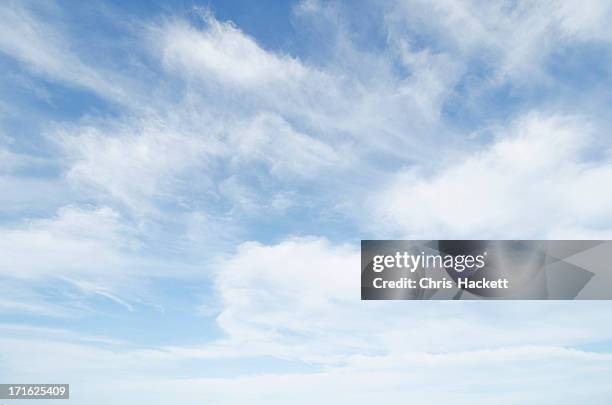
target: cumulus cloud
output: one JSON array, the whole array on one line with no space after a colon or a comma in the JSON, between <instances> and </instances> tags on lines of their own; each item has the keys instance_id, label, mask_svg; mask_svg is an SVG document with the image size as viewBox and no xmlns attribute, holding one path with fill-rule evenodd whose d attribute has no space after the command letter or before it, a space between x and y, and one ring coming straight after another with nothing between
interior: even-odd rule
<instances>
[{"instance_id":1,"label":"cumulus cloud","mask_svg":"<svg viewBox=\"0 0 612 405\"><path fill-rule=\"evenodd\" d=\"M476 149L463 155L457 155L455 161L441 167L433 174L425 175L417 169L404 170L397 174L371 198L371 208L385 229L405 237L424 238L464 237L521 238L571 237L571 230L577 226L590 227L597 233L598 228L608 226L612 196L603 185L612 175L610 168L610 145L592 123L579 118L554 115L531 114L513 122L508 128L501 129L494 141L482 150ZM598 159L592 159L595 152L601 153ZM599 150L593 149L599 143Z\"/></svg>"},{"instance_id":2,"label":"cumulus cloud","mask_svg":"<svg viewBox=\"0 0 612 405\"><path fill-rule=\"evenodd\" d=\"M325 239L290 239L276 246L266 246L253 242L242 245L235 256L220 263L216 281L222 311L216 320L228 336L229 342L220 344L219 350L231 353L246 347L245 355L275 355L291 357L301 355L314 357L330 354L322 343L332 343L345 325L339 319L351 322L347 316L358 296L358 254L349 246L332 247ZM296 347L301 347L307 352L300 354ZM352 342L350 337L344 343ZM249 353L250 345L254 350ZM357 340L351 344L358 344Z\"/></svg>"},{"instance_id":3,"label":"cumulus cloud","mask_svg":"<svg viewBox=\"0 0 612 405\"><path fill-rule=\"evenodd\" d=\"M244 357L255 358L269 356L331 367L349 367L362 356L371 360L405 356L416 356L440 353L456 353L533 346L570 347L608 340L612 337L612 328L605 326L606 308L590 303L580 303L570 310L562 303L543 303L541 312L531 313L526 309L531 303L494 303L485 308L478 302L445 303L441 302L411 303L412 310L407 312L406 307L395 302L368 302L359 300L359 253L350 246L333 244L322 238L294 238L272 245L251 242L243 244L235 254L218 262L215 279L217 310L217 322L225 334L224 338L204 345L166 348L178 357L207 359ZM491 319L504 319L492 324ZM546 320L542 320L542 313L546 313Z\"/></svg>"}]
</instances>

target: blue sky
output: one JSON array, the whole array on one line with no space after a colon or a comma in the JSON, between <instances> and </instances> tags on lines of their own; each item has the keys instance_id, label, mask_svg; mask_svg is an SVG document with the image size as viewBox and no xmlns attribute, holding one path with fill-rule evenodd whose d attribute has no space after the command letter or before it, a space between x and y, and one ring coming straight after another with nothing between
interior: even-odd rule
<instances>
[{"instance_id":1,"label":"blue sky","mask_svg":"<svg viewBox=\"0 0 612 405\"><path fill-rule=\"evenodd\" d=\"M612 6L607 1L448 1L331 2L289 1L131 2L3 1L0 9L0 382L70 382L74 404L240 403L363 403L377 399L467 403L609 403L612 395L612 331L608 302L360 302L359 297L359 239L413 239L490 238L611 239L612 231L612 123L608 108L612 103Z\"/></svg>"}]
</instances>

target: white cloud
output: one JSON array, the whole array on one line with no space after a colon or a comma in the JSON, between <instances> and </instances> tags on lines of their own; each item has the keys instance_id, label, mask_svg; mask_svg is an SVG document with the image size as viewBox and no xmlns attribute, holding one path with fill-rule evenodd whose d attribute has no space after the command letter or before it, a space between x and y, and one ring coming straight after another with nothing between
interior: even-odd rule
<instances>
[{"instance_id":1,"label":"white cloud","mask_svg":"<svg viewBox=\"0 0 612 405\"><path fill-rule=\"evenodd\" d=\"M117 211L107 207L87 207L63 206L51 217L17 221L0 227L0 248L3 253L0 259L0 276L3 286L0 290L0 311L56 317L75 317L101 312L95 306L102 301L119 306L128 311L134 311L149 306L159 309L158 296L150 290L150 286L160 277L187 278L191 280L203 279L206 275L202 273L206 262L200 261L197 265L190 262L186 255L193 254L192 241L181 235L175 240L169 235L159 247L151 241L153 232L151 228L128 220ZM158 252L163 248L165 252L184 251L184 257L169 257ZM205 252L211 251L227 242L218 237ZM202 242L201 235L197 241L199 247Z\"/></svg>"},{"instance_id":2,"label":"white cloud","mask_svg":"<svg viewBox=\"0 0 612 405\"><path fill-rule=\"evenodd\" d=\"M612 195L603 185L612 182L612 171L610 167L610 147L593 124L576 117L550 116L531 114L512 123L509 128L500 131L495 141L484 149L458 154L455 161L439 168L434 174L425 175L417 169L404 170L396 175L371 198L370 206L380 230L407 237L431 239L459 237L502 238L572 237L570 230L576 227L591 227L594 231L610 225L609 220ZM593 146L599 142L603 157L593 160Z\"/></svg>"},{"instance_id":3,"label":"white cloud","mask_svg":"<svg viewBox=\"0 0 612 405\"><path fill-rule=\"evenodd\" d=\"M149 121L141 120L110 128L87 126L61 131L56 137L69 161L68 179L78 185L87 186L132 208L146 212L155 207L155 198L172 196L177 189L194 186L183 182L197 181L200 185L207 182L207 174L205 170L209 164L212 156L219 153L220 145L212 136L194 135L184 128L177 128L153 120ZM190 170L189 178L182 177Z\"/></svg>"},{"instance_id":4,"label":"white cloud","mask_svg":"<svg viewBox=\"0 0 612 405\"><path fill-rule=\"evenodd\" d=\"M72 38L64 35L45 19L40 17L35 7L25 2L13 1L7 1L0 4L0 52L9 55L22 63L29 70L35 74L70 85L88 89L103 97L118 103L136 105L133 101L133 95L129 88L129 81L113 72L88 63L81 59ZM44 15L60 19L59 12L53 3L41 6Z\"/></svg>"},{"instance_id":5,"label":"white cloud","mask_svg":"<svg viewBox=\"0 0 612 405\"><path fill-rule=\"evenodd\" d=\"M241 245L236 255L220 264L216 282L222 309L217 321L229 338L229 342L220 344L217 349L211 348L211 354L218 349L220 353L242 351L248 356L265 354L292 357L298 356L315 357L327 354L335 348L340 350L340 341L351 342L352 338L340 339L336 337L346 325L352 323L349 316L353 309L351 303L359 298L358 257L354 249L347 246L332 247L325 239L294 239L272 246L266 246L252 242ZM350 346L364 343L355 341Z\"/></svg>"},{"instance_id":6,"label":"white cloud","mask_svg":"<svg viewBox=\"0 0 612 405\"><path fill-rule=\"evenodd\" d=\"M606 27L612 12L609 2L598 0L586 1L526 1L513 3L501 2L456 1L441 1L433 3L419 0L397 1L388 7L387 18L391 40L403 42L413 34L424 36L430 41L436 51L448 54L465 62L485 61L495 73L494 77L504 80L509 79L517 83L536 84L547 77L544 67L547 58L562 46L583 41L611 41L612 37Z\"/></svg>"},{"instance_id":7,"label":"white cloud","mask_svg":"<svg viewBox=\"0 0 612 405\"><path fill-rule=\"evenodd\" d=\"M162 398L174 399L182 396L184 401L207 399L224 405L245 401L256 404L285 403L308 404L314 402L344 404L367 404L381 400L425 404L451 402L461 404L470 404L478 401L505 404L525 403L538 404L551 404L578 401L588 398L592 403L604 403L610 392L606 385L606 378L610 372L605 359L577 361L558 353L552 353L539 357L540 362L530 361L527 352L521 360L508 361L504 356L488 353L489 361L469 369L456 365L450 366L446 363L433 367L412 361L410 371L396 372L385 370L327 370L319 373L271 374L235 378L195 379L165 381L157 383L158 391L164 391ZM135 384L122 384L122 390L128 391L137 386L146 392L146 383ZM496 372L492 376L491 367L496 367Z\"/></svg>"},{"instance_id":8,"label":"white cloud","mask_svg":"<svg viewBox=\"0 0 612 405\"><path fill-rule=\"evenodd\" d=\"M232 132L230 143L233 145L231 159L238 163L263 162L269 166L271 174L281 178L289 176L294 177L311 177L323 170L332 168L336 170L343 164L339 156L331 146L307 135L296 131L281 117L275 115L263 114L256 117L245 125Z\"/></svg>"},{"instance_id":9,"label":"white cloud","mask_svg":"<svg viewBox=\"0 0 612 405\"><path fill-rule=\"evenodd\" d=\"M235 122L200 117L176 111L181 120L165 120L165 115L153 115L146 119L127 120L124 124L86 123L80 126L58 129L47 136L60 146L61 154L65 158L66 178L76 194L92 197L107 204L117 203L130 209L133 215L150 220L160 217L159 207L170 202L187 211L197 211L223 198L231 211L235 206L247 214L263 208L272 209L280 204L288 205L287 194L275 189L272 197L260 188L247 183L243 176L258 175L269 189L276 180L286 185L297 181L312 180L325 170L341 170L350 163L350 157L341 158L338 150L320 140L298 131L278 115L264 113ZM231 171L222 170L226 165Z\"/></svg>"},{"instance_id":10,"label":"white cloud","mask_svg":"<svg viewBox=\"0 0 612 405\"><path fill-rule=\"evenodd\" d=\"M280 119L300 130L291 132L304 134L335 149L345 150L354 156L367 155L373 150L382 150L395 156L402 147L422 152L432 147L427 138L436 134L442 101L459 77L460 66L444 55L427 55L423 53L413 56L410 62L415 75L408 79L394 74L394 56L384 52L372 54L359 51L357 45L348 40L342 24L336 22L324 7L301 17L305 26L320 18L343 35L328 37L329 46L342 55L342 59L324 64L298 59L277 51L267 50L231 23L218 21L208 13L204 18L204 26L201 30L177 20L151 27L148 40L153 44L153 51L163 60L169 74L190 84L188 98L206 100L202 108L219 111L214 120L243 121L254 120L265 123ZM291 151L301 153L298 148Z\"/></svg>"},{"instance_id":11,"label":"white cloud","mask_svg":"<svg viewBox=\"0 0 612 405\"><path fill-rule=\"evenodd\" d=\"M174 21L165 26L163 30L161 46L165 63L198 75L204 80L211 78L221 81L231 87L236 85L257 87L271 84L292 86L301 81L307 74L307 69L298 61L288 56L279 56L266 52L251 38L245 35L231 23L223 23L216 20L212 15L206 13L202 16L207 29L200 31L182 21Z\"/></svg>"},{"instance_id":12,"label":"white cloud","mask_svg":"<svg viewBox=\"0 0 612 405\"><path fill-rule=\"evenodd\" d=\"M344 367L360 356L367 358L422 355L428 360L429 354L469 352L531 346L569 347L611 340L612 328L606 324L607 306L586 302L561 303L557 302L542 303L538 312L529 309L533 303L487 303L486 309L480 302L411 302L409 310L398 302L360 301L359 253L350 246L334 245L322 238L288 239L268 246L253 242L243 244L234 255L219 261L215 278L216 292L214 298L217 322L225 334L224 338L207 344L182 347L165 347L168 352L185 359L250 358L270 357L329 367Z\"/></svg>"},{"instance_id":13,"label":"white cloud","mask_svg":"<svg viewBox=\"0 0 612 405\"><path fill-rule=\"evenodd\" d=\"M435 359L430 356L415 356L396 359L393 364L380 367L364 364L357 368L332 369L309 373L264 374L226 378L151 379L145 381L134 378L113 382L119 403L133 403L136 396L140 400L193 402L205 400L221 404L243 402L267 404L288 402L302 404L316 402L344 404L367 404L380 399L402 402L409 398L410 403L423 404L449 402L468 404L478 401L494 401L501 404L529 403L548 404L571 402L587 399L593 403L602 403L611 394L606 382L610 374L609 356L547 347L538 347L513 350L465 353L460 356L442 355ZM103 392L92 386L81 395L86 395L89 403L96 403L96 396Z\"/></svg>"},{"instance_id":14,"label":"white cloud","mask_svg":"<svg viewBox=\"0 0 612 405\"><path fill-rule=\"evenodd\" d=\"M119 214L108 208L87 210L69 207L60 210L55 218L47 219L33 220L23 226L4 227L0 229L0 249L4 252L0 260L0 274L16 278L71 277L77 275L87 277L96 275L111 278L120 276L125 263L122 251L131 247L125 228L120 221Z\"/></svg>"},{"instance_id":15,"label":"white cloud","mask_svg":"<svg viewBox=\"0 0 612 405\"><path fill-rule=\"evenodd\" d=\"M292 195L288 184L318 181L325 172L325 183L350 184L356 181L351 178L344 182L350 167L360 166L363 175L372 178L377 161L368 158L374 153L387 153L402 160L409 149L416 160L426 160L435 150L439 116L444 100L458 77L455 66L446 56L406 50L402 51L414 74L405 80L391 74L393 61L388 55L365 55L344 39L332 47L342 47L348 65L339 68L315 66L287 55L267 50L230 23L218 21L210 15L205 15L205 28L199 29L179 20L148 25L147 38L154 43L154 56L160 58L168 69L159 78L159 86L153 95L129 91L137 98L146 98L147 102L119 118L97 119L85 118L76 124L48 130L46 137L60 143L60 157L74 195L110 206L130 209L132 215L158 220L160 206L176 205L186 210L205 211L212 205L239 197L238 203L252 213L263 207L274 207L279 196ZM374 69L367 75L354 75L350 68L352 62ZM247 184L249 175L263 180L257 185ZM132 88L122 81L106 80L126 89ZM22 10L23 18L34 18ZM280 184L285 188L272 192Z\"/></svg>"},{"instance_id":16,"label":"white cloud","mask_svg":"<svg viewBox=\"0 0 612 405\"><path fill-rule=\"evenodd\" d=\"M108 402L109 386L113 387L112 394L117 404L141 402L194 402L203 401L225 404L241 402L258 403L310 403L315 400L325 403L368 403L382 396L387 400L402 400L409 397L412 404L453 401L467 404L476 401L494 401L501 404L528 403L562 403L588 399L589 403L605 403L611 392L607 383L612 373L610 354L568 348L551 344L527 344L489 349L464 350L460 347L437 353L412 350L412 335L439 333L416 327L409 328L414 334L405 333L402 343L406 350L400 353L367 355L358 352L341 365L279 373L245 372L230 377L210 375L213 359L201 360L183 357L174 351L155 347L144 349L103 337L79 334L64 330L6 324L1 326L0 344L11 349L3 354L0 364L0 378L9 370L12 378L32 381L47 377L51 373L60 381L71 382L71 400L96 405ZM484 341L492 336L471 333L472 339ZM395 319L391 326L402 327L405 322ZM374 324L360 333L377 332ZM449 334L444 336L451 345L456 336ZM568 325L577 319L570 316L567 321ZM181 378L175 374L178 369L182 371Z\"/></svg>"}]
</instances>

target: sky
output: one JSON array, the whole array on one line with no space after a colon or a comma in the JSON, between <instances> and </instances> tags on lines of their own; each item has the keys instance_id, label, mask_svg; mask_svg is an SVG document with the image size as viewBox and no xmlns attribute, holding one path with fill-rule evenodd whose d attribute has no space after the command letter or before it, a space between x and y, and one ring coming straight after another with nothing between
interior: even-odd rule
<instances>
[{"instance_id":1,"label":"sky","mask_svg":"<svg viewBox=\"0 0 612 405\"><path fill-rule=\"evenodd\" d=\"M604 0L528 1L237 1L0 1L0 383L71 383L71 404L252 404L289 403L362 404L383 400L415 403L608 404L612 396L612 303L603 301L495 302L361 302L359 240L368 239L612 239L612 3Z\"/></svg>"}]
</instances>

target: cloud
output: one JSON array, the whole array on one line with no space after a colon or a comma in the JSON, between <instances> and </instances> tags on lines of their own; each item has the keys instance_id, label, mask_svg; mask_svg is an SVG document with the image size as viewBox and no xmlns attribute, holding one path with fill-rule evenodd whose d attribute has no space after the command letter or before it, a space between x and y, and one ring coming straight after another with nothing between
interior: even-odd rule
<instances>
[{"instance_id":1,"label":"cloud","mask_svg":"<svg viewBox=\"0 0 612 405\"><path fill-rule=\"evenodd\" d=\"M344 367L360 356L369 358L467 352L533 346L573 347L612 339L612 328L605 326L606 307L592 303L574 303L571 309L564 303L544 303L536 314L527 308L534 303L488 303L486 309L478 302L447 303L443 302L411 303L411 312L396 302L359 301L359 254L352 246L335 245L322 238L291 238L271 246L249 241L240 246L235 254L220 260L216 268L214 298L217 324L224 333L224 337L206 344L164 349L180 358L199 359L272 357L327 367ZM494 324L491 319L504 319Z\"/></svg>"},{"instance_id":2,"label":"cloud","mask_svg":"<svg viewBox=\"0 0 612 405\"><path fill-rule=\"evenodd\" d=\"M322 170L329 169L338 169L342 162L337 152L328 144L302 133L298 132L279 116L263 114L256 117L243 127L238 129L232 133L231 147L232 153L231 159L238 163L261 162L269 166L271 174L278 177L313 177Z\"/></svg>"},{"instance_id":3,"label":"cloud","mask_svg":"<svg viewBox=\"0 0 612 405\"><path fill-rule=\"evenodd\" d=\"M455 237L506 238L571 237L571 229L581 226L591 227L593 231L608 226L612 196L602 185L612 178L610 167L610 147L600 129L595 128L595 124L576 117L537 114L533 113L516 120L506 129L501 129L492 143L482 150L475 148L464 155L457 154L455 161L442 165L433 174L425 175L417 169L410 169L399 172L370 198L370 206L381 228L408 238L444 238ZM600 152L600 158L593 159L595 152ZM600 144L599 151L593 150L596 144Z\"/></svg>"},{"instance_id":4,"label":"cloud","mask_svg":"<svg viewBox=\"0 0 612 405\"><path fill-rule=\"evenodd\" d=\"M349 357L344 364L315 369L307 372L299 370L281 373L244 371L232 376L200 375L214 364L211 359L201 360L179 356L175 351L157 347L143 349L112 339L73 332L66 330L3 324L0 344L13 349L3 354L0 364L0 377L6 369L14 379L37 380L52 373L60 381L69 381L73 390L72 400L96 405L107 402L108 386L112 384L118 405L143 401L176 401L189 403L204 400L222 404L247 401L251 403L309 403L313 400L338 403L369 403L383 395L386 399L399 400L409 397L413 403L453 401L466 404L478 400L494 400L501 403L556 403L588 398L590 403L604 403L611 393L607 383L611 373L610 354L564 347L551 344L527 344L489 349L457 349L436 353L412 350L410 334L404 333L402 344L407 350L401 353L370 355L359 353ZM415 334L439 332L418 328L410 328ZM485 340L491 336L472 333L471 338ZM444 336L451 344L456 336L449 334ZM404 324L396 319L393 325L401 328ZM568 325L579 318L567 317ZM372 329L363 329L360 333L369 333Z\"/></svg>"},{"instance_id":5,"label":"cloud","mask_svg":"<svg viewBox=\"0 0 612 405\"><path fill-rule=\"evenodd\" d=\"M346 324L352 322L348 316L354 308L352 304L358 297L358 256L354 249L347 246L332 247L325 239L291 239L274 246L265 246L254 242L246 243L240 246L236 255L221 263L215 280L222 309L217 321L229 338L229 342L220 344L219 353L241 351L246 355L275 355L286 357L304 356L308 358L327 355L335 349L343 351L339 346L342 339L336 339ZM348 337L344 342L349 347L360 343ZM218 349L211 348L211 354Z\"/></svg>"},{"instance_id":6,"label":"cloud","mask_svg":"<svg viewBox=\"0 0 612 405\"><path fill-rule=\"evenodd\" d=\"M536 362L523 357L522 361L510 361L494 353L489 353L491 362L487 362L467 370L458 365L452 366L445 362L439 367L429 367L420 362L414 362L411 371L399 372L376 370L327 370L320 373L248 376L229 379L193 379L162 382L157 385L159 390L167 390L163 398L173 398L174 393L185 396L186 402L193 398L211 400L221 404L247 401L251 403L284 403L288 401L300 404L310 403L314 400L322 402L367 404L380 399L402 402L409 398L410 403L420 404L450 402L468 404L478 400L493 401L503 404L522 403L555 403L587 397L594 403L604 403L609 391L601 374L609 374L605 360L596 361L576 361L559 353L544 355ZM504 365L492 377L490 367L500 364ZM575 388L571 388L576 381L581 381L577 393ZM590 367L597 363L603 368L596 371ZM485 387L495 387L495 393ZM569 364L579 365L571 368ZM126 383L124 389L129 390ZM136 386L146 386L142 383Z\"/></svg>"},{"instance_id":7,"label":"cloud","mask_svg":"<svg viewBox=\"0 0 612 405\"><path fill-rule=\"evenodd\" d=\"M296 18L306 31L318 19L331 26L338 35L331 35L326 46L343 55L342 60L331 60L327 63L297 58L277 50L267 50L230 22L217 21L210 13L204 13L202 28L196 28L183 21L173 20L149 27L148 37L154 54L161 58L168 74L188 84L190 100L207 99L204 109L220 111L215 120L260 120L264 116L280 119L316 141L359 157L370 154L371 150L394 154L403 146L424 152L429 146L428 135L433 137L440 126L438 122L443 98L459 77L460 69L448 56L422 53L413 56L410 62L414 75L409 78L396 74L395 50L367 53L359 50L358 45L349 40L341 16L330 12L335 8L331 6L296 14ZM404 56L408 57L409 51L404 50Z\"/></svg>"},{"instance_id":8,"label":"cloud","mask_svg":"<svg viewBox=\"0 0 612 405\"><path fill-rule=\"evenodd\" d=\"M119 214L108 208L86 210L78 208L65 207L59 211L55 218L31 221L23 226L6 227L0 228L0 247L5 253L0 260L0 271L3 275L18 278L61 277L71 277L76 275L91 276L97 275L111 278L113 274L119 276L124 263L122 249L129 249L130 244L126 239L126 230L120 222Z\"/></svg>"},{"instance_id":9,"label":"cloud","mask_svg":"<svg viewBox=\"0 0 612 405\"><path fill-rule=\"evenodd\" d=\"M195 136L184 128L177 128L152 119L131 121L126 124L111 127L81 126L60 131L55 137L70 163L67 176L77 187L84 186L136 210L149 211L154 208L156 199L167 199L180 188L191 188L192 184L181 184L197 177L199 184L206 183L208 168L212 159L222 147L212 136L201 135ZM184 177L189 171L189 179Z\"/></svg>"},{"instance_id":10,"label":"cloud","mask_svg":"<svg viewBox=\"0 0 612 405\"><path fill-rule=\"evenodd\" d=\"M288 56L279 56L266 52L251 38L245 35L236 27L232 24L219 22L210 13L204 12L203 19L207 29L200 31L182 21L174 21L165 26L163 30L161 45L164 63L195 74L203 78L212 76L231 87L235 85L253 87L266 86L270 84L283 84L291 86L300 81L308 74L306 68L298 61Z\"/></svg>"},{"instance_id":11,"label":"cloud","mask_svg":"<svg viewBox=\"0 0 612 405\"><path fill-rule=\"evenodd\" d=\"M612 39L605 27L611 15L612 9L607 2L596 0L585 3L578 1L529 1L514 3L490 2L485 5L475 1L444 1L433 3L417 1L399 1L388 7L386 18L392 40L418 46L418 42L410 39L416 36L424 37L433 50L450 55L477 66L483 63L492 71L494 80L510 80L517 84L537 85L548 77L545 65L549 56L564 46L589 42L608 41Z\"/></svg>"},{"instance_id":12,"label":"cloud","mask_svg":"<svg viewBox=\"0 0 612 405\"><path fill-rule=\"evenodd\" d=\"M131 104L133 99L129 87L129 81L113 72L91 64L80 58L74 38L65 35L57 29L58 24L53 24L41 16L51 16L55 20L61 20L61 14L53 3L38 8L26 2L8 1L0 4L0 52L10 56L22 63L33 74L68 85L89 90L104 98L120 104Z\"/></svg>"},{"instance_id":13,"label":"cloud","mask_svg":"<svg viewBox=\"0 0 612 405\"><path fill-rule=\"evenodd\" d=\"M381 166L400 163L410 149L414 160L423 161L435 154L436 140L447 132L439 121L445 98L461 73L448 56L402 49L401 54L412 73L409 78L394 74L394 56L386 53L367 55L341 35L332 46L344 50L347 65L323 66L264 48L230 22L222 22L205 13L202 29L176 18L142 25L147 27L136 40L147 39L155 62L163 65L165 70L156 75L158 86L152 98L139 90L146 85L110 80L137 98L147 99L139 108L129 108L119 117L85 117L78 122L45 128L46 138L60 147L54 158L59 161L74 196L121 210L125 209L147 221L159 221L161 209L170 207L187 212L202 212L209 218L231 215L238 220L237 212L249 213L272 210L298 187L311 187L332 206L343 206L342 195L328 190L346 186L352 194L358 186L349 174L350 168L359 166L367 181L375 183ZM352 74L350 63L357 63L373 69L368 75ZM296 207L301 203L293 198L289 205ZM138 82L140 75L130 75L130 80ZM314 16L304 17L304 25ZM381 160L381 154L390 156Z\"/></svg>"}]
</instances>

